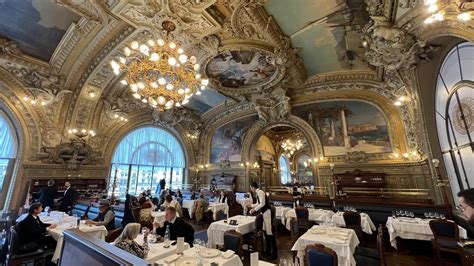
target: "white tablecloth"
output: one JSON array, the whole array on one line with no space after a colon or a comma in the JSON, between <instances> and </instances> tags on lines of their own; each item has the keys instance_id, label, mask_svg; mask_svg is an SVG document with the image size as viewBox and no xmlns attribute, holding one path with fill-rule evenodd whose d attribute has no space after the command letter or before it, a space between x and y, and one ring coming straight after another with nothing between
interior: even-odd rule
<instances>
[{"instance_id":1,"label":"white tablecloth","mask_svg":"<svg viewBox=\"0 0 474 266\"><path fill-rule=\"evenodd\" d=\"M241 260L238 256L234 254L230 258L226 259L221 256L221 255L216 257L210 258L200 258L196 247L194 247L184 251L182 257L197 257L201 259L201 262L203 266L209 266L212 262L216 263L220 266L242 266L243 264ZM160 265L169 266L175 266L177 260L174 261L170 263L166 263L164 258L156 262ZM222 251L221 254L223 253Z\"/></svg>"},{"instance_id":2,"label":"white tablecloth","mask_svg":"<svg viewBox=\"0 0 474 266\"><path fill-rule=\"evenodd\" d=\"M277 266L277 264L275 264L259 260L258 265L259 266Z\"/></svg>"},{"instance_id":3,"label":"white tablecloth","mask_svg":"<svg viewBox=\"0 0 474 266\"><path fill-rule=\"evenodd\" d=\"M71 223L64 223L53 229L47 229L50 234L57 242L56 248L51 261L56 262L60 258L63 242L64 235L63 233L65 230L73 228ZM107 233L107 229L103 226L97 226L93 225L91 226L81 223L79 229L80 230L101 240L105 240Z\"/></svg>"},{"instance_id":4,"label":"white tablecloth","mask_svg":"<svg viewBox=\"0 0 474 266\"><path fill-rule=\"evenodd\" d=\"M229 230L235 230L243 235L252 231L255 229L255 216L247 216L237 215L227 219L228 223L226 223L222 220L215 222L211 223L207 231L208 239L208 247L214 248L217 245L224 245L224 233ZM237 225L229 225L230 220L237 220Z\"/></svg>"},{"instance_id":5,"label":"white tablecloth","mask_svg":"<svg viewBox=\"0 0 474 266\"><path fill-rule=\"evenodd\" d=\"M162 259L175 254L177 253L177 245L172 245L168 248L164 248L164 244L163 242L161 243L149 243L149 247L150 249L148 254L145 260L150 263L154 263ZM135 240L139 245L143 244L143 234L139 234ZM185 242L184 245L184 250L186 250L190 248L189 244Z\"/></svg>"},{"instance_id":6,"label":"white tablecloth","mask_svg":"<svg viewBox=\"0 0 474 266\"><path fill-rule=\"evenodd\" d=\"M276 215L275 215L277 219L281 219L281 223L284 225L285 225L287 212L291 210L292 210L292 208L281 206L275 206L276 211Z\"/></svg>"},{"instance_id":7,"label":"white tablecloth","mask_svg":"<svg viewBox=\"0 0 474 266\"><path fill-rule=\"evenodd\" d=\"M331 221L332 217L334 214L334 212L329 210L317 209L313 209L309 208L309 220L312 221L322 222ZM285 224L287 229L291 231L291 219L296 219L296 213L294 209L290 209L286 214L286 222Z\"/></svg>"},{"instance_id":8,"label":"white tablecloth","mask_svg":"<svg viewBox=\"0 0 474 266\"><path fill-rule=\"evenodd\" d=\"M57 211L52 211L48 217L48 214L45 212L43 212L39 214L40 220L44 223L51 223L49 224L58 223L63 217L67 217L68 216L66 213ZM17 223L25 219L28 214L29 213L25 213L18 217L16 220Z\"/></svg>"},{"instance_id":9,"label":"white tablecloth","mask_svg":"<svg viewBox=\"0 0 474 266\"><path fill-rule=\"evenodd\" d=\"M430 219L412 218L401 217L399 218L388 217L386 225L388 229L390 240L391 245L395 248L397 248L396 236L405 239L409 239L429 241L433 238L433 234L429 225ZM467 238L467 233L465 229L459 226L459 236L464 239Z\"/></svg>"},{"instance_id":10,"label":"white tablecloth","mask_svg":"<svg viewBox=\"0 0 474 266\"><path fill-rule=\"evenodd\" d=\"M216 220L217 220L217 212L221 210L224 211L225 214L228 215L228 204L226 203L210 203L208 209L209 210L213 212L213 219Z\"/></svg>"},{"instance_id":11,"label":"white tablecloth","mask_svg":"<svg viewBox=\"0 0 474 266\"><path fill-rule=\"evenodd\" d=\"M340 228L335 227L333 228L318 226L317 225L312 228L323 228L320 230L326 230L326 232L316 234L311 232L311 230L309 230L298 239L293 246L291 250L293 251L297 251L297 255L301 263L304 261L304 251L306 246L314 243L322 244L334 250L338 257L338 265L343 266L357 265L353 256L355 250L359 243L357 236L352 229ZM349 238L346 240L342 240L337 237L344 236Z\"/></svg>"},{"instance_id":12,"label":"white tablecloth","mask_svg":"<svg viewBox=\"0 0 474 266\"><path fill-rule=\"evenodd\" d=\"M365 213L361 213L361 225L363 232L367 233L368 234L372 234L374 230L375 231L376 231L376 227L372 221L370 217L370 216ZM336 225L341 227L345 227L345 223L344 218L343 216L344 212L337 212L337 213L333 215L332 220Z\"/></svg>"},{"instance_id":13,"label":"white tablecloth","mask_svg":"<svg viewBox=\"0 0 474 266\"><path fill-rule=\"evenodd\" d=\"M183 200L182 204L182 208L188 209L188 213L189 211L190 215L192 215L192 211L194 207L195 200Z\"/></svg>"}]
</instances>

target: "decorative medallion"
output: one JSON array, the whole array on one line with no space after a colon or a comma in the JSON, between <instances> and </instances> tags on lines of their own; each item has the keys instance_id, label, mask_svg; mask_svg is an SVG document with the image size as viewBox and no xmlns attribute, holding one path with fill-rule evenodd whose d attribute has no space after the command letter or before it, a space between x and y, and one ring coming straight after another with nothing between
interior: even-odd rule
<instances>
[{"instance_id":1,"label":"decorative medallion","mask_svg":"<svg viewBox=\"0 0 474 266\"><path fill-rule=\"evenodd\" d=\"M234 50L221 53L209 61L206 67L206 72L208 77L217 80L221 86L231 88L247 87L252 86L261 85L271 80L276 73L277 67L271 63L274 61L273 57L258 51L242 50Z\"/></svg>"},{"instance_id":2,"label":"decorative medallion","mask_svg":"<svg viewBox=\"0 0 474 266\"><path fill-rule=\"evenodd\" d=\"M474 99L469 97L465 97L460 100L460 104L456 104L452 109L451 116L452 122L455 129L459 134L465 135L474 131L474 122L473 124L474 116ZM466 132L466 128L467 130L469 132ZM459 107L462 106L462 109ZM464 115L464 120L463 118Z\"/></svg>"}]
</instances>

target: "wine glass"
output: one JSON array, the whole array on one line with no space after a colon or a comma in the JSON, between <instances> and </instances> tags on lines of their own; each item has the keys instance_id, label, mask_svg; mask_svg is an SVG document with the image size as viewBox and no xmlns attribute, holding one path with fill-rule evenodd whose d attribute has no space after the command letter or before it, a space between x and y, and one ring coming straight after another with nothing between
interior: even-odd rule
<instances>
[{"instance_id":1,"label":"wine glass","mask_svg":"<svg viewBox=\"0 0 474 266\"><path fill-rule=\"evenodd\" d=\"M428 213L428 217L429 219L433 218L433 213L431 212Z\"/></svg>"},{"instance_id":2,"label":"wine glass","mask_svg":"<svg viewBox=\"0 0 474 266\"><path fill-rule=\"evenodd\" d=\"M410 212L410 217L413 218L415 217L414 212Z\"/></svg>"}]
</instances>

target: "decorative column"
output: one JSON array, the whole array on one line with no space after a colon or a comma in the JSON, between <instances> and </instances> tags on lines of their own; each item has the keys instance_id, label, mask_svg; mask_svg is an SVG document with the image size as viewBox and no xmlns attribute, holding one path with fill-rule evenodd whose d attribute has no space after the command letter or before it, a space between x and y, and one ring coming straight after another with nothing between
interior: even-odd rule
<instances>
[{"instance_id":1,"label":"decorative column","mask_svg":"<svg viewBox=\"0 0 474 266\"><path fill-rule=\"evenodd\" d=\"M347 123L345 117L345 110L343 109L341 109L340 113L341 125L343 132L344 145L346 148L350 148L351 147L350 142L350 137L348 136L348 132Z\"/></svg>"}]
</instances>

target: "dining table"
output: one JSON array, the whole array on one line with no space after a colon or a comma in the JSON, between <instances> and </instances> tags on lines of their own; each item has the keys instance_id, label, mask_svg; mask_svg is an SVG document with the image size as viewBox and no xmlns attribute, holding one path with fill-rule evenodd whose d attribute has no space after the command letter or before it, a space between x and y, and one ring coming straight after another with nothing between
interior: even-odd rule
<instances>
[{"instance_id":1,"label":"dining table","mask_svg":"<svg viewBox=\"0 0 474 266\"><path fill-rule=\"evenodd\" d=\"M228 212L229 208L227 203L224 203L214 202L209 204L208 209L210 211L213 213L213 219L216 220L217 220L217 212L222 210L226 216L228 216Z\"/></svg>"},{"instance_id":2,"label":"dining table","mask_svg":"<svg viewBox=\"0 0 474 266\"><path fill-rule=\"evenodd\" d=\"M413 217L388 217L386 224L389 233L389 237L391 246L397 249L397 242L396 238L399 237L403 239L407 239L429 241L434 237L429 224L430 219L417 218ZM466 230L462 227L458 226L459 230L459 236L462 240L467 238L467 234Z\"/></svg>"},{"instance_id":3,"label":"dining table","mask_svg":"<svg viewBox=\"0 0 474 266\"><path fill-rule=\"evenodd\" d=\"M178 245L170 245L169 247L165 247L165 245L163 241L159 242L149 241L156 238L156 236L151 236L150 234L149 238L148 236L149 240L148 246L149 246L149 251L146 258L143 259L145 260L151 264L153 264L157 262L162 259L178 253L177 246ZM135 240L138 244L142 245L144 240L143 239L143 234L139 234ZM183 251L188 249L191 248L189 244L185 242L183 246Z\"/></svg>"},{"instance_id":4,"label":"dining table","mask_svg":"<svg viewBox=\"0 0 474 266\"><path fill-rule=\"evenodd\" d=\"M323 222L327 222L331 221L332 217L334 214L334 212L330 210L308 208L309 214L309 220L312 221L320 223ZM286 219L285 226L290 232L291 230L291 220L297 218L296 215L295 209L292 209L286 212Z\"/></svg>"},{"instance_id":5,"label":"dining table","mask_svg":"<svg viewBox=\"0 0 474 266\"><path fill-rule=\"evenodd\" d=\"M315 225L300 237L296 241L291 249L297 253L297 257L301 265L303 265L306 246L313 244L322 244L327 247L333 249L337 255L339 266L349 266L356 265L354 254L356 249L359 244L359 240L354 230L346 228L334 227L330 227Z\"/></svg>"},{"instance_id":6,"label":"dining table","mask_svg":"<svg viewBox=\"0 0 474 266\"><path fill-rule=\"evenodd\" d=\"M224 245L224 233L229 230L235 230L243 235L247 234L255 229L255 222L256 216L250 216L238 215L229 218L211 223L207 231L208 239L207 247L213 248L220 244L220 246ZM236 221L235 225L230 224L232 220Z\"/></svg>"},{"instance_id":7,"label":"dining table","mask_svg":"<svg viewBox=\"0 0 474 266\"><path fill-rule=\"evenodd\" d=\"M194 265L211 266L211 263L221 266L242 266L243 264L241 258L235 254L231 254L227 257L227 253L216 249L212 249L200 246L196 246L189 249L184 250L182 254L175 254L159 260L155 262L157 265L170 266L190 265Z\"/></svg>"},{"instance_id":8,"label":"dining table","mask_svg":"<svg viewBox=\"0 0 474 266\"><path fill-rule=\"evenodd\" d=\"M276 219L280 219L282 224L285 224L286 220L286 216L288 211L292 210L293 209L288 207L282 206L275 206L276 215L275 213L275 215Z\"/></svg>"},{"instance_id":9,"label":"dining table","mask_svg":"<svg viewBox=\"0 0 474 266\"><path fill-rule=\"evenodd\" d=\"M47 230L50 235L57 241L57 244L51 260L51 261L56 262L60 258L62 250L64 235L64 231L68 229L76 228L77 224L77 218L70 216L64 216L60 221L54 222L57 224L57 228ZM105 226L86 225L84 220L80 222L78 229L85 233L94 237L101 240L105 240L107 234L107 230Z\"/></svg>"},{"instance_id":10,"label":"dining table","mask_svg":"<svg viewBox=\"0 0 474 266\"><path fill-rule=\"evenodd\" d=\"M368 234L373 234L373 231L376 231L376 227L375 225L368 214L364 213L360 213L361 219L361 225L362 231ZM344 212L336 212L332 217L332 222L337 226L341 227L345 227L346 226L344 218Z\"/></svg>"}]
</instances>

